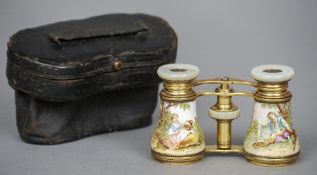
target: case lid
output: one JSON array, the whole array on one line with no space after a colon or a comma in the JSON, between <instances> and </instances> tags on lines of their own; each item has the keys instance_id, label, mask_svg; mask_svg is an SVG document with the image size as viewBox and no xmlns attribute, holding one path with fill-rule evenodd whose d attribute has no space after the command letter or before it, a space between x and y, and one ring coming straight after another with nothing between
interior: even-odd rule
<instances>
[{"instance_id":1,"label":"case lid","mask_svg":"<svg viewBox=\"0 0 317 175\"><path fill-rule=\"evenodd\" d=\"M13 35L8 43L8 51L7 74L10 85L14 88L41 99L53 101L61 101L79 99L102 91L128 87L147 86L159 83L156 73L157 68L161 65L174 62L176 57L177 39L175 32L165 21L157 17L141 14L112 14L89 18L82 20L75 20L57 23L20 31Z\"/></svg>"}]
</instances>

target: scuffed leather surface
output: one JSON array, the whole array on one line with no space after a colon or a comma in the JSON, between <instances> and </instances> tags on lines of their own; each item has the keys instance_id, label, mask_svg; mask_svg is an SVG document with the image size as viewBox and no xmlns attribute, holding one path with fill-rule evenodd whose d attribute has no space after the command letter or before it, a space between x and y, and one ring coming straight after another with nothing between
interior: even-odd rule
<instances>
[{"instance_id":1,"label":"scuffed leather surface","mask_svg":"<svg viewBox=\"0 0 317 175\"><path fill-rule=\"evenodd\" d=\"M175 62L177 47L177 38L173 29L161 18L142 14L111 14L80 20L75 20L46 25L30 29L21 30L11 37L8 46L7 76L10 86L15 89L17 126L20 136L25 142L37 144L53 144L64 143L97 134L137 128L149 125L151 121L151 116L156 105L158 93L158 85L160 81L156 73L157 69L160 65ZM123 69L115 71L113 64L120 60L123 64Z\"/></svg>"},{"instance_id":2,"label":"scuffed leather surface","mask_svg":"<svg viewBox=\"0 0 317 175\"><path fill-rule=\"evenodd\" d=\"M17 125L20 136L25 142L36 144L57 144L71 141L97 134L132 129L146 126L151 123L151 116L156 105L157 101L157 97L158 85L139 88L130 88L123 90L115 90L110 93L106 92L79 100L66 102L48 102L36 99L22 92L16 91L16 101Z\"/></svg>"},{"instance_id":3,"label":"scuffed leather surface","mask_svg":"<svg viewBox=\"0 0 317 175\"><path fill-rule=\"evenodd\" d=\"M9 83L14 89L22 91L32 96L43 100L60 102L80 99L106 91L117 89L146 86L158 84L160 81L156 73L157 68L162 65L175 62L177 47L177 38L175 32L163 19L149 15L139 14L113 14L94 17L82 20L75 20L56 23L29 29L22 30L13 35L9 41L7 54L8 58L7 65L7 75ZM59 37L61 36L69 40L58 43L51 38L52 33ZM113 65L116 61L120 61L124 64L121 70L115 70ZM135 26L132 29L126 26ZM100 35L98 38L94 35Z\"/></svg>"}]
</instances>

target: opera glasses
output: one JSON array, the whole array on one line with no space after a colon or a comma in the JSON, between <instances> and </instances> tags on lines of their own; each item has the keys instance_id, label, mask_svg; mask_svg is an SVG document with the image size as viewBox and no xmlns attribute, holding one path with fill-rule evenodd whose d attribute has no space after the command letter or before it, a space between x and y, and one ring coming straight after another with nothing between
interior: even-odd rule
<instances>
[{"instance_id":1,"label":"opera glasses","mask_svg":"<svg viewBox=\"0 0 317 175\"><path fill-rule=\"evenodd\" d=\"M218 78L203 80L195 80L199 73L199 68L193 65L181 64L169 64L160 67L158 70L159 77L163 79L163 88L160 94L161 99L160 104L160 118L152 136L151 147L152 154L154 158L161 162L169 164L190 164L200 160L205 154L218 153L237 153L241 154L251 163L264 166L286 166L295 163L298 157L300 148L296 132L292 126L291 106L290 101L292 96L288 89L288 81L293 77L294 73L293 69L289 67L281 65L264 65L253 68L251 74L256 82L252 82L231 78ZM232 96L248 96L254 98L254 107L253 118L244 139L244 146L231 145L231 122L239 116L240 109L232 103ZM203 133L198 123L196 109L196 99L201 96L217 96L217 102L209 110L209 116L217 121L217 145L206 145ZM197 93L193 88L203 84L215 84L219 86L213 91ZM254 87L255 92L235 92L230 85L240 85Z\"/></svg>"}]
</instances>

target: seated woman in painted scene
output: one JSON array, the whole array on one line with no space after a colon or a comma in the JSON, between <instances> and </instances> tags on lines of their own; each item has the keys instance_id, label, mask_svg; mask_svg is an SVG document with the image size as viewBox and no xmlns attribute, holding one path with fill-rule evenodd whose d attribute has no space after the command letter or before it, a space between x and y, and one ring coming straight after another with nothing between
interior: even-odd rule
<instances>
[{"instance_id":1,"label":"seated woman in painted scene","mask_svg":"<svg viewBox=\"0 0 317 175\"><path fill-rule=\"evenodd\" d=\"M172 118L172 122L169 127L168 134L168 135L172 135L177 133L179 132L181 128L181 124L178 119L178 115L177 114L173 114Z\"/></svg>"},{"instance_id":2,"label":"seated woman in painted scene","mask_svg":"<svg viewBox=\"0 0 317 175\"><path fill-rule=\"evenodd\" d=\"M176 114L174 114L172 119L172 123L170 125L168 132L168 136L167 138L163 140L163 145L167 147L168 149L173 150L184 148L189 146L197 144L199 139L197 138L199 137L195 136L195 132L192 130L193 126L193 121L191 120L185 121L182 128L180 121L179 123L178 119L178 115Z\"/></svg>"},{"instance_id":3,"label":"seated woman in painted scene","mask_svg":"<svg viewBox=\"0 0 317 175\"><path fill-rule=\"evenodd\" d=\"M254 146L259 147L263 147L276 143L288 142L292 144L293 144L293 142L291 138L292 135L296 138L295 132L289 125L285 120L284 118L277 114L272 112L269 112L267 116L267 120L261 123L260 132L260 137L265 141L260 141L255 143Z\"/></svg>"}]
</instances>

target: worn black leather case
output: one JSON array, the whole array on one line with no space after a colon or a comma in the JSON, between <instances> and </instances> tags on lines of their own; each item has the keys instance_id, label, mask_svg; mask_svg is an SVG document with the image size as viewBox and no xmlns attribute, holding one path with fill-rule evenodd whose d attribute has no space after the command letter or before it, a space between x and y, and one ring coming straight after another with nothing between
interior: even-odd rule
<instances>
[{"instance_id":1,"label":"worn black leather case","mask_svg":"<svg viewBox=\"0 0 317 175\"><path fill-rule=\"evenodd\" d=\"M151 116L157 101L158 85L160 81L156 74L157 68L161 65L175 62L177 47L177 37L173 29L162 18L141 14L111 14L80 20L75 20L57 23L19 31L11 37L8 46L7 75L10 86L15 90L17 125L21 138L26 142L38 144L54 144L66 142L101 133L130 129L146 126L151 123Z\"/></svg>"}]
</instances>

